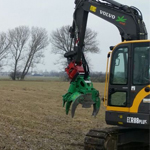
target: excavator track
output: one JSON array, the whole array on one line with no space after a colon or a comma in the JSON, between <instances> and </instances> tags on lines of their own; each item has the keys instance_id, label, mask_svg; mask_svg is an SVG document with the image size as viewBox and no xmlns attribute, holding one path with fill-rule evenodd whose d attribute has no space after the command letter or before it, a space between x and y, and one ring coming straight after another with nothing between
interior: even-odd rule
<instances>
[{"instance_id":1,"label":"excavator track","mask_svg":"<svg viewBox=\"0 0 150 150\"><path fill-rule=\"evenodd\" d=\"M84 149L87 150L150 150L149 143L149 130L135 129L129 128L111 127L113 128L95 129L91 129L86 135L84 142ZM141 134L142 136L144 133L144 138L143 140L143 135L141 140Z\"/></svg>"}]
</instances>

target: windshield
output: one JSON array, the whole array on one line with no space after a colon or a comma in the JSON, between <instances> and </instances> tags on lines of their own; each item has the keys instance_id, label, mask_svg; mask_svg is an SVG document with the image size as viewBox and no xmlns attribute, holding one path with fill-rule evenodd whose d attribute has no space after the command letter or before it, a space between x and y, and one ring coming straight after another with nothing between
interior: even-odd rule
<instances>
[{"instance_id":1,"label":"windshield","mask_svg":"<svg viewBox=\"0 0 150 150\"><path fill-rule=\"evenodd\" d=\"M134 56L133 73L133 84L143 85L144 84L150 84L150 43L135 43L134 46Z\"/></svg>"}]
</instances>

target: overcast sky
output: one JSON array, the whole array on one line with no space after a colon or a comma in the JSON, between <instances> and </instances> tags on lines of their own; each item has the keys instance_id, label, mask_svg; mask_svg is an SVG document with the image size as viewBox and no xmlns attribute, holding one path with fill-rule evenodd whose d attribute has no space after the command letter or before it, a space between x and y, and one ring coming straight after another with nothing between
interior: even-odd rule
<instances>
[{"instance_id":1,"label":"overcast sky","mask_svg":"<svg viewBox=\"0 0 150 150\"><path fill-rule=\"evenodd\" d=\"M52 31L65 25L72 25L72 17L74 9L74 0L0 0L0 32L5 32L11 29L19 26L24 25L31 27L33 26L46 28L46 29L50 35L51 30ZM113 25L91 14L90 13L87 26L98 33L98 38L99 44L101 51L99 54L91 54L88 56L92 65L92 71L105 71L106 63L106 56L109 50L109 46L117 45L116 44L122 41L121 40L118 29ZM118 2L125 4L129 6L134 6L138 8L142 11L145 23L149 34L150 34L150 0L118 0ZM50 45L45 54L44 65L38 65L36 69L46 71L44 70L50 71L52 70L59 71L61 67L54 64L59 58L59 56L50 53ZM9 68L5 68L6 72Z\"/></svg>"}]
</instances>

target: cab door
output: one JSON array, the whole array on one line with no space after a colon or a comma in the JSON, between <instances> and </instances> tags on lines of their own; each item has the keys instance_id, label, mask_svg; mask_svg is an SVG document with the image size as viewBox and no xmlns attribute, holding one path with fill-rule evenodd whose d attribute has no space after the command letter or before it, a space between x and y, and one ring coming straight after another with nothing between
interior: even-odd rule
<instances>
[{"instance_id":1,"label":"cab door","mask_svg":"<svg viewBox=\"0 0 150 150\"><path fill-rule=\"evenodd\" d=\"M131 72L129 71L131 68L131 64L130 66L131 61L130 58L131 53L130 48L131 50L131 44L129 43L127 44L122 44L118 46L113 50L111 60L110 75L109 79L108 94L108 104L109 108L111 108L115 107L116 112L117 111L120 111L125 110L123 111L128 111L130 110L126 108L129 107L130 103L129 99L130 95L130 88L129 88L131 85L130 81L131 81L130 75L131 77Z\"/></svg>"}]
</instances>

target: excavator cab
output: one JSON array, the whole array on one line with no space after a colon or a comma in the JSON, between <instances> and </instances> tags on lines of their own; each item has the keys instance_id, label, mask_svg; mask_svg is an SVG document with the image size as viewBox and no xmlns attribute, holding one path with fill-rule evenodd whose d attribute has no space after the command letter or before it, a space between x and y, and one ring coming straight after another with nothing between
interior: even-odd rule
<instances>
[{"instance_id":1,"label":"excavator cab","mask_svg":"<svg viewBox=\"0 0 150 150\"><path fill-rule=\"evenodd\" d=\"M107 124L118 125L133 127L149 128L150 120L150 40L139 40L137 41L126 41L121 43L116 46L108 56L110 56L111 56L111 61L109 57L108 58L108 66L110 61L110 67L107 66L106 76L106 80L104 102L107 109L106 114L106 120Z\"/></svg>"}]
</instances>

